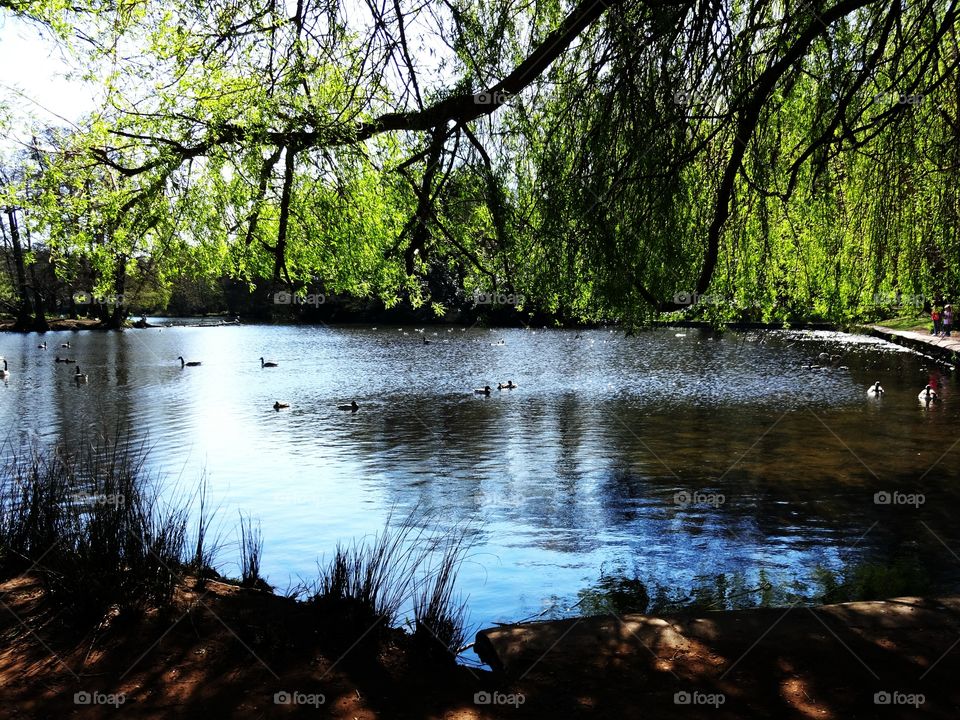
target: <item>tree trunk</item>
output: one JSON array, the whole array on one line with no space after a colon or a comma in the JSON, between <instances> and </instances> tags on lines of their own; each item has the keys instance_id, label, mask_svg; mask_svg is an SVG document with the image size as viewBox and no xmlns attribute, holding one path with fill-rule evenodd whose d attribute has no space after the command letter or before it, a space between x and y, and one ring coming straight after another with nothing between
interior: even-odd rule
<instances>
[{"instance_id":1,"label":"tree trunk","mask_svg":"<svg viewBox=\"0 0 960 720\"><path fill-rule=\"evenodd\" d=\"M16 208L8 206L5 210L10 230L10 239L15 263L18 304L17 317L14 329L19 330L31 330L33 320L32 316L33 310L29 296L22 248L19 227L16 215Z\"/></svg>"},{"instance_id":2,"label":"tree trunk","mask_svg":"<svg viewBox=\"0 0 960 720\"><path fill-rule=\"evenodd\" d=\"M117 268L115 272L114 291L116 303L113 308L106 325L110 329L122 329L125 320L127 315L127 308L124 297L126 278L126 268L127 256L121 256L118 261Z\"/></svg>"},{"instance_id":3,"label":"tree trunk","mask_svg":"<svg viewBox=\"0 0 960 720\"><path fill-rule=\"evenodd\" d=\"M49 324L45 316L45 299L37 275L36 262L30 265L30 277L33 295L35 316L33 322L33 329L38 332L44 332L49 330ZM28 249L32 253L32 240L28 224L25 231Z\"/></svg>"}]
</instances>

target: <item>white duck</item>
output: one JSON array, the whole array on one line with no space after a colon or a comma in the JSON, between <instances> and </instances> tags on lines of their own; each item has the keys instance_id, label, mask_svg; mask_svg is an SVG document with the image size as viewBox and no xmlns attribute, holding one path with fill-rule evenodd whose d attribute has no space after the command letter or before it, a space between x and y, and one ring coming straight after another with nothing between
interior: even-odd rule
<instances>
[{"instance_id":1,"label":"white duck","mask_svg":"<svg viewBox=\"0 0 960 720\"><path fill-rule=\"evenodd\" d=\"M919 393L918 397L918 401L928 404L931 402L939 402L940 400L939 396L930 384L926 385L924 390Z\"/></svg>"},{"instance_id":2,"label":"white duck","mask_svg":"<svg viewBox=\"0 0 960 720\"><path fill-rule=\"evenodd\" d=\"M881 386L879 381L876 381L874 385L870 387L867 391L867 395L870 397L879 398L884 394L884 390Z\"/></svg>"}]
</instances>

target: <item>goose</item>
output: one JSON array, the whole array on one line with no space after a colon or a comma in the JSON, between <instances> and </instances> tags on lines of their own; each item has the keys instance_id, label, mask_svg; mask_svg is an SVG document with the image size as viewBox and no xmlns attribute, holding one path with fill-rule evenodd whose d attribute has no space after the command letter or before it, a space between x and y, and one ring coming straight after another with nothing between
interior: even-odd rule
<instances>
[{"instance_id":1,"label":"goose","mask_svg":"<svg viewBox=\"0 0 960 720\"><path fill-rule=\"evenodd\" d=\"M340 410L356 412L360 408L354 399L350 404L342 404L337 406L337 409Z\"/></svg>"},{"instance_id":2,"label":"goose","mask_svg":"<svg viewBox=\"0 0 960 720\"><path fill-rule=\"evenodd\" d=\"M477 394L489 396L491 393L491 389L489 385L488 385L481 389L474 389L473 393Z\"/></svg>"},{"instance_id":3,"label":"goose","mask_svg":"<svg viewBox=\"0 0 960 720\"><path fill-rule=\"evenodd\" d=\"M88 380L88 374L81 374L81 369L77 366L74 377L76 382L79 384L82 383L86 383Z\"/></svg>"},{"instance_id":4,"label":"goose","mask_svg":"<svg viewBox=\"0 0 960 720\"><path fill-rule=\"evenodd\" d=\"M919 401L926 403L935 402L939 402L940 400L939 395L933 390L932 386L928 384L925 388L918 396Z\"/></svg>"},{"instance_id":5,"label":"goose","mask_svg":"<svg viewBox=\"0 0 960 720\"><path fill-rule=\"evenodd\" d=\"M184 358L181 356L177 358L181 363L181 368L187 367L191 367L200 366L202 362L198 361L185 362Z\"/></svg>"},{"instance_id":6,"label":"goose","mask_svg":"<svg viewBox=\"0 0 960 720\"><path fill-rule=\"evenodd\" d=\"M260 358L262 368L274 367L278 367L278 363L274 362L265 362L263 357Z\"/></svg>"},{"instance_id":7,"label":"goose","mask_svg":"<svg viewBox=\"0 0 960 720\"><path fill-rule=\"evenodd\" d=\"M67 349L71 348L71 344L69 341L65 343L63 343L59 346L62 348L67 348Z\"/></svg>"},{"instance_id":8,"label":"goose","mask_svg":"<svg viewBox=\"0 0 960 720\"><path fill-rule=\"evenodd\" d=\"M6 378L10 376L10 373L8 369L8 364L6 359L4 357L3 362L3 370L0 370L0 378Z\"/></svg>"},{"instance_id":9,"label":"goose","mask_svg":"<svg viewBox=\"0 0 960 720\"><path fill-rule=\"evenodd\" d=\"M45 340L44 342L38 345L38 349L43 349L43 350L47 349L47 343Z\"/></svg>"},{"instance_id":10,"label":"goose","mask_svg":"<svg viewBox=\"0 0 960 720\"><path fill-rule=\"evenodd\" d=\"M867 396L879 398L885 391L881 386L879 381L876 381L874 385L870 387L867 391Z\"/></svg>"},{"instance_id":11,"label":"goose","mask_svg":"<svg viewBox=\"0 0 960 720\"><path fill-rule=\"evenodd\" d=\"M498 383L498 390L502 390L505 389L510 390L514 389L518 387L517 385L513 383L512 379L509 379L506 384L502 383Z\"/></svg>"},{"instance_id":12,"label":"goose","mask_svg":"<svg viewBox=\"0 0 960 720\"><path fill-rule=\"evenodd\" d=\"M290 406L289 404L276 401L273 406L274 411L278 411L285 408L289 408Z\"/></svg>"}]
</instances>

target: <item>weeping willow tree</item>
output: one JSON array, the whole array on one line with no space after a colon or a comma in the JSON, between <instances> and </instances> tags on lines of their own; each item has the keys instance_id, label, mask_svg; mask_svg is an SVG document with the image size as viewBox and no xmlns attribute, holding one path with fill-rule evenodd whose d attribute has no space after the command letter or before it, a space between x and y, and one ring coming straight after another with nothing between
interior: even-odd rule
<instances>
[{"instance_id":1,"label":"weeping willow tree","mask_svg":"<svg viewBox=\"0 0 960 720\"><path fill-rule=\"evenodd\" d=\"M177 0L142 3L124 14L113 44L96 43L97 62L109 61L105 108L85 122L66 153L51 150L48 165L56 190L31 217L66 256L112 248L100 264L103 283L116 282L125 261L162 256L169 274L189 265L201 273L239 278L260 292L320 282L331 291L444 307L430 295L440 276L463 290L517 290L540 308L570 319L640 318L721 297L727 310L770 320L801 316L852 317L890 293L947 294L957 292L957 136L960 120L956 2L933 0L915 3L862 0L615 0L572 3L550 0L518 8L509 3L304 0ZM65 229L57 202L67 178L88 178L65 193L96 210L100 240ZM93 24L111 12L91 7Z\"/></svg>"},{"instance_id":2,"label":"weeping willow tree","mask_svg":"<svg viewBox=\"0 0 960 720\"><path fill-rule=\"evenodd\" d=\"M955 5L934 2L911 6L895 3L784 4L759 2L730 4L702 3L674 16L642 7L615 9L554 72L562 89L540 108L532 150L535 170L521 199L541 221L529 236L530 255L552 259L530 270L544 286L579 304L583 311L673 310L704 298L718 298L768 319L815 315L849 317L897 291L930 296L956 291L956 202L958 91Z\"/></svg>"}]
</instances>

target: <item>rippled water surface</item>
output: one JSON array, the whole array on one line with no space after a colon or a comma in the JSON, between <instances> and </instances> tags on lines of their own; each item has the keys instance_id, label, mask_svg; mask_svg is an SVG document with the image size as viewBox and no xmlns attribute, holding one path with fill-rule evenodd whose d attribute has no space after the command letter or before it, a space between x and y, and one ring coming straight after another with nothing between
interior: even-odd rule
<instances>
[{"instance_id":1,"label":"rippled water surface","mask_svg":"<svg viewBox=\"0 0 960 720\"><path fill-rule=\"evenodd\" d=\"M0 406L8 451L34 438L75 441L121 426L151 445L149 462L173 486L192 487L205 472L225 536L231 539L238 509L260 518L266 542L264 564L269 581L281 587L316 574L316 560L339 542L377 532L391 511L400 516L413 507L432 509L443 523L474 519L477 545L460 578L475 626L529 617L554 604L567 605L598 578L601 567L624 566L667 584L689 586L696 575L764 570L779 578L808 578L816 565L831 568L866 560L887 561L907 547L942 588L960 586L960 540L953 516L960 501L957 439L960 399L952 376L927 359L879 341L830 333L784 332L714 334L708 331L661 329L625 338L621 332L425 328L422 337L414 328L237 326L212 328L172 327L111 333L56 332L44 334L49 350L36 349L41 336L4 334L0 346L12 373L0 389ZM924 492L925 503L918 508L875 504L876 491ZM917 392L932 379L941 384L942 403L927 409L917 401ZM72 380L74 366L54 363L55 355L75 357L90 383L78 386ZM809 369L821 351L842 356L835 367ZM878 379L888 392L880 402L867 400L865 390ZM358 413L337 411L336 404L357 400ZM496 383L510 378L520 387L498 393ZM260 355L280 363L277 369L260 369ZM494 386L491 397L474 396L473 387ZM203 366L181 370L178 354ZM228 547L223 571L236 574ZM275 400L291 403L290 410L273 411ZM700 501L723 494L721 506Z\"/></svg>"}]
</instances>

